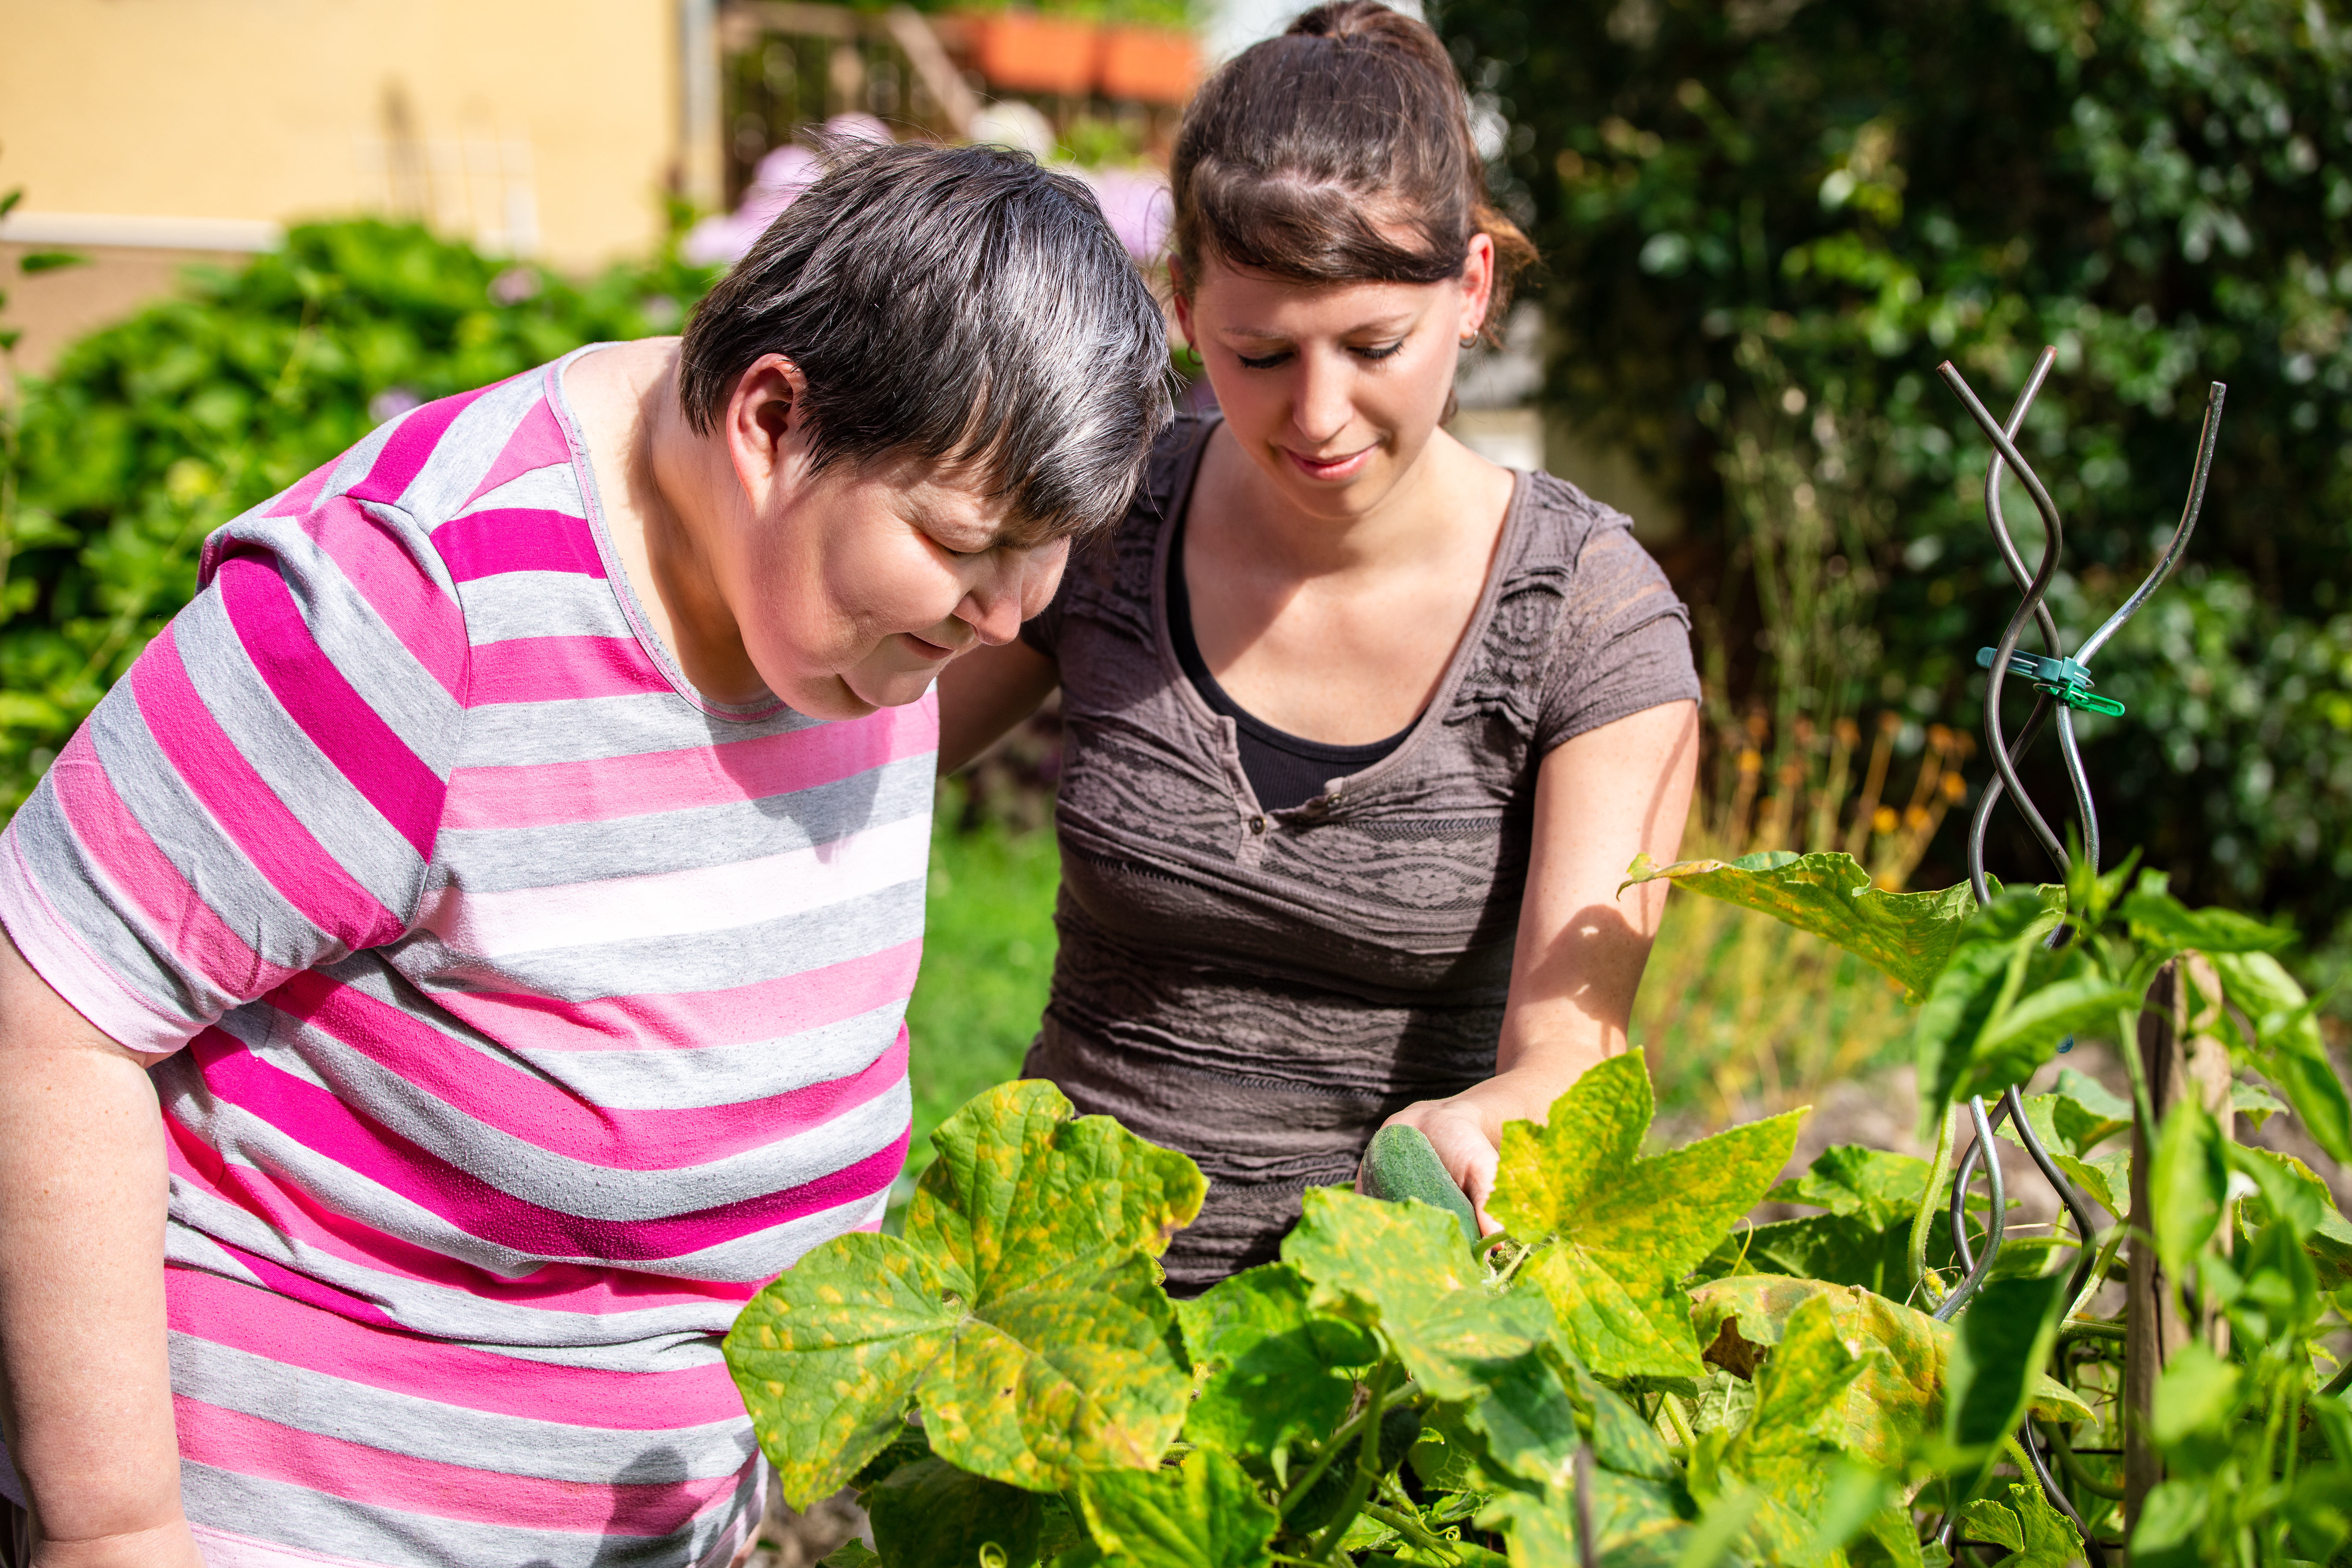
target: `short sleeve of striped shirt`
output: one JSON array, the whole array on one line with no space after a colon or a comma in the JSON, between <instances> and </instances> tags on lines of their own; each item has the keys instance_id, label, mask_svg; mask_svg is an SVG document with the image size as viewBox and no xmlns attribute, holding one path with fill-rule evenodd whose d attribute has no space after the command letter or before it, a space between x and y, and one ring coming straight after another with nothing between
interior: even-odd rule
<instances>
[{"instance_id":1,"label":"short sleeve of striped shirt","mask_svg":"<svg viewBox=\"0 0 2352 1568\"><path fill-rule=\"evenodd\" d=\"M82 1016L119 1043L143 1052L173 1052L235 1007L262 996L292 974L394 939L409 926L422 897L462 720L467 639L455 589L426 533L396 508L340 493L317 501L324 473L225 528L207 543L196 598L146 647L58 757L0 838L0 921L26 959Z\"/></svg>"}]
</instances>

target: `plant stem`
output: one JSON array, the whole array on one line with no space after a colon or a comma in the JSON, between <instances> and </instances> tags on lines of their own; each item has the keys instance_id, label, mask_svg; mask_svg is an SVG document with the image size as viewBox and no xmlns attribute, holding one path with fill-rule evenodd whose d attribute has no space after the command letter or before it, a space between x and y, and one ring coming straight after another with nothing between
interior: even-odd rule
<instances>
[{"instance_id":1,"label":"plant stem","mask_svg":"<svg viewBox=\"0 0 2352 1568\"><path fill-rule=\"evenodd\" d=\"M1664 1412L1674 1428L1677 1440L1685 1450L1696 1449L1696 1436L1678 1397L1671 1394L1664 1395Z\"/></svg>"},{"instance_id":2,"label":"plant stem","mask_svg":"<svg viewBox=\"0 0 2352 1568\"><path fill-rule=\"evenodd\" d=\"M1955 1118L1953 1107L1947 1106L1940 1111L1937 1141L1920 1205L1915 1215L1908 1247L1908 1262L1913 1293L1931 1289L1925 1257L1935 1217L1942 1210L1941 1192L1954 1167Z\"/></svg>"},{"instance_id":3,"label":"plant stem","mask_svg":"<svg viewBox=\"0 0 2352 1568\"><path fill-rule=\"evenodd\" d=\"M1362 1505L1361 1513L1392 1529L1421 1548L1440 1553L1453 1561L1458 1561L1447 1541L1431 1531L1416 1515L1368 1500Z\"/></svg>"},{"instance_id":4,"label":"plant stem","mask_svg":"<svg viewBox=\"0 0 2352 1568\"><path fill-rule=\"evenodd\" d=\"M1378 1479L1380 1423L1385 1408L1391 1377L1398 1365L1392 1359L1384 1359L1375 1369L1369 1388L1368 1403L1360 1417L1362 1430L1357 1440L1358 1455L1356 1473L1338 1511L1313 1548L1313 1555L1320 1562L1330 1563L1339 1550L1339 1543L1365 1503Z\"/></svg>"},{"instance_id":5,"label":"plant stem","mask_svg":"<svg viewBox=\"0 0 2352 1568\"><path fill-rule=\"evenodd\" d=\"M1360 1413L1342 1425L1317 1452L1316 1457L1288 1487L1277 1506L1278 1516L1285 1518L1365 1424L1365 1413ZM1391 1403L1402 1402L1418 1396L1418 1384L1409 1380L1397 1387ZM1383 1363L1383 1368L1392 1366L1394 1363Z\"/></svg>"}]
</instances>

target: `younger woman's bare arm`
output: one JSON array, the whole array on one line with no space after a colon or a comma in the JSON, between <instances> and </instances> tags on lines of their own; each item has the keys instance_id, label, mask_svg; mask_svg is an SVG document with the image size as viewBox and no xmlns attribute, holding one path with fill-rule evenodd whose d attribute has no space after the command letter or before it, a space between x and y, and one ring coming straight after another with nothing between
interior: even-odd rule
<instances>
[{"instance_id":1,"label":"younger woman's bare arm","mask_svg":"<svg viewBox=\"0 0 2352 1568\"><path fill-rule=\"evenodd\" d=\"M1637 712L1564 742L1544 760L1538 776L1531 857L1495 1077L1449 1099L1420 1102L1391 1119L1422 1127L1450 1172L1481 1209L1494 1184L1502 1124L1508 1120L1543 1120L1554 1100L1597 1061L1626 1049L1629 1016L1664 906L1665 882L1617 890L1637 853L1670 863L1678 852L1695 781L1698 742L1696 704L1685 700Z\"/></svg>"},{"instance_id":2,"label":"younger woman's bare arm","mask_svg":"<svg viewBox=\"0 0 2352 1568\"><path fill-rule=\"evenodd\" d=\"M999 646L976 648L955 658L942 673L938 683L940 726L939 773L943 776L964 767L1033 712L1059 684L1058 663L1017 639Z\"/></svg>"}]
</instances>

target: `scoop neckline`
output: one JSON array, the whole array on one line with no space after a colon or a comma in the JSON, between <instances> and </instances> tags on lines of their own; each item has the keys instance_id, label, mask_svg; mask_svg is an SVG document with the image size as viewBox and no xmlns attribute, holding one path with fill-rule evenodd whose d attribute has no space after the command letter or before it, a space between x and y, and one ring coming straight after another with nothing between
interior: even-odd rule
<instances>
[{"instance_id":1,"label":"scoop neckline","mask_svg":"<svg viewBox=\"0 0 2352 1568\"><path fill-rule=\"evenodd\" d=\"M574 363L597 351L624 345L609 341L584 344L564 354L545 368L547 397L566 440L575 478L580 487L588 525L608 586L635 639L677 696L709 716L740 724L760 721L788 710L788 703L772 693L766 701L738 705L719 702L704 695L694 686L645 612L609 531L593 459L564 382L564 374Z\"/></svg>"},{"instance_id":2,"label":"scoop neckline","mask_svg":"<svg viewBox=\"0 0 2352 1568\"><path fill-rule=\"evenodd\" d=\"M1349 797L1381 787L1401 772L1444 720L1467 673L1474 649L1482 643L1500 597L1501 584L1519 550L1530 485L1528 470L1511 468L1513 489L1479 597L1449 658L1437 689L1393 751L1360 772L1326 781L1325 791L1297 806L1267 812L1238 766L1231 782L1250 813L1281 820L1328 808ZM1178 700L1213 733L1224 717L1210 707L1176 658L1169 616L1167 576L1171 542L1186 519L1207 443L1224 422L1221 413L1203 416L1201 429L1182 457L1157 531L1151 555L1150 618L1161 668L1179 689Z\"/></svg>"},{"instance_id":3,"label":"scoop neckline","mask_svg":"<svg viewBox=\"0 0 2352 1568\"><path fill-rule=\"evenodd\" d=\"M1186 519L1180 513L1171 532L1161 591L1168 596L1168 628L1179 667L1217 715L1231 719L1240 730L1263 743L1308 761L1369 767L1402 746L1422 717L1419 712L1394 733L1372 742L1350 744L1320 742L1280 729L1250 711L1219 682L1199 652L1196 632L1191 624L1189 592L1182 580L1181 555ZM1184 598L1186 614L1181 632L1176 611L1179 595ZM1230 712L1217 707L1219 699L1230 706Z\"/></svg>"}]
</instances>

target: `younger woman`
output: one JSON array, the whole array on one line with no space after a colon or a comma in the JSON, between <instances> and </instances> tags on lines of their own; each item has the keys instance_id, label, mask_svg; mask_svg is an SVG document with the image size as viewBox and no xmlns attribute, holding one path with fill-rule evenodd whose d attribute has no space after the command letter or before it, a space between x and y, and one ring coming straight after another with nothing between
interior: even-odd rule
<instances>
[{"instance_id":1,"label":"younger woman","mask_svg":"<svg viewBox=\"0 0 2352 1568\"><path fill-rule=\"evenodd\" d=\"M1273 1255L1308 1184L1348 1183L1370 1133L1387 1120L1421 1126L1474 1200L1491 1191L1502 1122L1541 1116L1582 1069L1625 1047L1626 1020L1659 913L1660 891L1616 892L1636 853L1673 858L1695 769L1696 688L1683 608L1622 518L1549 475L1497 468L1444 433L1458 353L1490 326L1530 247L1488 203L1460 84L1431 30L1369 0L1321 5L1219 70L1189 110L1173 158L1173 279L1179 321L1203 362L1222 413L1177 424L1113 541L1076 562L1052 606L1014 642L961 662L942 680L942 765L959 766L1060 685L1067 741L1057 816L1064 874L1052 1001L1024 1070L1198 1160L1213 1181L1204 1211L1165 1256L1171 1287L1190 1292Z\"/></svg>"}]
</instances>

